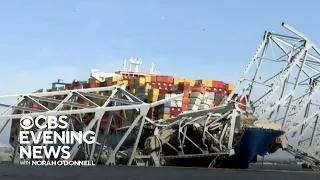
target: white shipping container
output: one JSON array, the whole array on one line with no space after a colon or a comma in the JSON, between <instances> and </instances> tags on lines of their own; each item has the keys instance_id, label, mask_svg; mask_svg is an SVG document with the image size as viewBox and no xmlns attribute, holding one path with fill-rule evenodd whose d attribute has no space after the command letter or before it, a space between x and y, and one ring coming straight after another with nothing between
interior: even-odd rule
<instances>
[{"instance_id":1,"label":"white shipping container","mask_svg":"<svg viewBox=\"0 0 320 180\"><path fill-rule=\"evenodd\" d=\"M171 95L169 94L160 94L159 97L159 99L166 99L171 97Z\"/></svg>"},{"instance_id":2,"label":"white shipping container","mask_svg":"<svg viewBox=\"0 0 320 180\"><path fill-rule=\"evenodd\" d=\"M207 104L201 104L199 107L199 109L209 109L211 107Z\"/></svg>"},{"instance_id":3,"label":"white shipping container","mask_svg":"<svg viewBox=\"0 0 320 180\"><path fill-rule=\"evenodd\" d=\"M199 92L191 92L190 94L190 98L196 98L203 99L204 95Z\"/></svg>"},{"instance_id":4,"label":"white shipping container","mask_svg":"<svg viewBox=\"0 0 320 180\"><path fill-rule=\"evenodd\" d=\"M177 101L176 104L177 102L177 107L182 107L182 101Z\"/></svg>"},{"instance_id":5,"label":"white shipping container","mask_svg":"<svg viewBox=\"0 0 320 180\"><path fill-rule=\"evenodd\" d=\"M201 100L198 98L190 98L189 106L190 105L195 105L193 104L197 105L200 105L201 104Z\"/></svg>"},{"instance_id":6,"label":"white shipping container","mask_svg":"<svg viewBox=\"0 0 320 180\"><path fill-rule=\"evenodd\" d=\"M208 104L209 105L213 103L214 101L215 100L207 99L206 99L203 104Z\"/></svg>"},{"instance_id":7,"label":"white shipping container","mask_svg":"<svg viewBox=\"0 0 320 180\"><path fill-rule=\"evenodd\" d=\"M209 96L209 92L206 92L204 95L204 99L207 99Z\"/></svg>"},{"instance_id":8,"label":"white shipping container","mask_svg":"<svg viewBox=\"0 0 320 180\"><path fill-rule=\"evenodd\" d=\"M171 100L171 105L172 107L176 107L177 105L177 101L173 100L172 102Z\"/></svg>"},{"instance_id":9,"label":"white shipping container","mask_svg":"<svg viewBox=\"0 0 320 180\"><path fill-rule=\"evenodd\" d=\"M208 92L208 99L214 100L215 98L215 93L213 92Z\"/></svg>"},{"instance_id":10,"label":"white shipping container","mask_svg":"<svg viewBox=\"0 0 320 180\"><path fill-rule=\"evenodd\" d=\"M191 111L189 110L195 111L199 110L199 106L195 105L190 106L190 104L188 110Z\"/></svg>"}]
</instances>

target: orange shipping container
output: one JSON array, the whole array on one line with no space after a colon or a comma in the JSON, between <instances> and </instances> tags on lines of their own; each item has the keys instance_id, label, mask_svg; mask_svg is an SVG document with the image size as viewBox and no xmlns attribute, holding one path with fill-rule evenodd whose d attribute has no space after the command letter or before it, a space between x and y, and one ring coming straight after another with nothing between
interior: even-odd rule
<instances>
[{"instance_id":1,"label":"orange shipping container","mask_svg":"<svg viewBox=\"0 0 320 180\"><path fill-rule=\"evenodd\" d=\"M189 104L189 102L190 102L188 97L183 97L182 100L182 104Z\"/></svg>"},{"instance_id":2,"label":"orange shipping container","mask_svg":"<svg viewBox=\"0 0 320 180\"><path fill-rule=\"evenodd\" d=\"M207 91L206 90L204 87L191 87L191 91L194 92L199 92L203 94Z\"/></svg>"},{"instance_id":3,"label":"orange shipping container","mask_svg":"<svg viewBox=\"0 0 320 180\"><path fill-rule=\"evenodd\" d=\"M157 82L157 76L151 76L151 82L153 83Z\"/></svg>"},{"instance_id":4,"label":"orange shipping container","mask_svg":"<svg viewBox=\"0 0 320 180\"><path fill-rule=\"evenodd\" d=\"M182 111L188 111L188 104L183 104L182 107Z\"/></svg>"}]
</instances>

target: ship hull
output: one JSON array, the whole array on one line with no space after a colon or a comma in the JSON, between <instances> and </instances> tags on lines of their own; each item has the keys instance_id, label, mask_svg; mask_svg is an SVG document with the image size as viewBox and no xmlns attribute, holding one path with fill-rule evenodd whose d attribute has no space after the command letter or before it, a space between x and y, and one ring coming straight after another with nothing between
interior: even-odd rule
<instances>
[{"instance_id":1,"label":"ship hull","mask_svg":"<svg viewBox=\"0 0 320 180\"><path fill-rule=\"evenodd\" d=\"M217 168L243 169L247 169L249 167L250 163L254 161L257 155L263 156L267 154L272 144L277 138L283 134L283 131L258 128L247 128L243 133L239 142L234 146L235 154L228 157L222 157L217 158L216 162L211 162L216 158L211 156L209 157L202 157L192 158L178 159L170 160L169 166L173 166L196 167L209 167L209 166Z\"/></svg>"},{"instance_id":2,"label":"ship hull","mask_svg":"<svg viewBox=\"0 0 320 180\"><path fill-rule=\"evenodd\" d=\"M266 155L268 152L272 144L276 139L277 138L283 134L284 132L280 130L276 130L257 128L247 128L244 132L239 142L235 147L235 154L227 158L223 161L222 160L220 168L229 168L246 169L248 168L250 163L254 160L257 155L262 156Z\"/></svg>"}]
</instances>

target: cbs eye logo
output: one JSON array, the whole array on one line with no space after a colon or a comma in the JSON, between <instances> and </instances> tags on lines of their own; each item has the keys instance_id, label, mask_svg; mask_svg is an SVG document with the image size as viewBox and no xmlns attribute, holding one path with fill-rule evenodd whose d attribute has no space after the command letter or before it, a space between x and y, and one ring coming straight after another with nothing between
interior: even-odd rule
<instances>
[{"instance_id":1,"label":"cbs eye logo","mask_svg":"<svg viewBox=\"0 0 320 180\"><path fill-rule=\"evenodd\" d=\"M26 130L27 130L31 129L34 125L34 121L32 117L30 116L25 116L21 118L20 121L20 127Z\"/></svg>"}]
</instances>

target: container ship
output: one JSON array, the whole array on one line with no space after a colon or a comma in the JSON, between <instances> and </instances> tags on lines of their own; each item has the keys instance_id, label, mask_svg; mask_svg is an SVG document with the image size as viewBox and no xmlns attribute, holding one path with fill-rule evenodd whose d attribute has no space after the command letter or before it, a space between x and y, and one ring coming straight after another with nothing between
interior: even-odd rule
<instances>
[{"instance_id":1,"label":"container ship","mask_svg":"<svg viewBox=\"0 0 320 180\"><path fill-rule=\"evenodd\" d=\"M130 59L130 67L127 71L126 61L123 62L123 69L112 73L104 73L94 69L91 73L91 77L86 81L81 81L75 80L70 83L66 83L61 80L52 83L52 89L43 89L36 91L39 93L113 86L116 85L124 85L126 90L145 103L152 103L175 96L179 94L184 94L179 98L158 106L149 109L147 116L150 120L166 126L159 135L155 136L155 128L149 125L145 125L137 147L140 155L152 155L155 151L160 158L162 166L214 167L227 168L248 168L249 164L256 161L258 155L263 156L268 153L272 153L281 147L281 142L278 137L284 133L281 129L279 124L264 123L258 122L252 115L241 115L236 117L234 128L233 139L229 148L233 152L225 150L231 135L225 135L231 130L227 123L222 122L223 117L214 119L204 120L209 117L202 112L214 111L225 112L230 111L230 107L221 108L220 106L224 100L234 89L234 85L217 80L194 80L186 78L178 78L171 76L165 76L154 72L154 63L149 73L139 71L139 66L143 62L137 59ZM107 138L103 143L110 150L117 148L118 143L125 133L122 129L134 121L135 115L134 110L121 110L113 113L113 120L110 125L110 132L107 137L103 134L108 126L107 122L111 112L105 112L101 120L99 127L99 139ZM184 124L185 137L191 137L186 140L181 137L181 133L179 129L183 125L172 125L175 119L188 115L188 113L199 113L197 123L192 120ZM76 116L82 119L82 123L74 122L75 126L74 130L83 130L90 122L93 118L94 113L84 113ZM135 142L137 137L137 133L130 133L118 150L124 152L135 146ZM18 142L17 135L19 128L18 119L13 119L11 130L10 142L13 147L17 147ZM96 163L107 164L109 155L107 150L101 148L94 155ZM39 103L49 109L54 109L58 104L39 99ZM241 111L245 109L246 98L234 99ZM87 159L88 157L84 150L79 150L74 159ZM127 164L130 158L124 156L115 164ZM34 109L40 109L39 104L31 102L28 107ZM66 99L66 95L56 95L51 99L60 100ZM93 97L92 101L101 106L106 101L96 100ZM77 103L81 104L90 105L81 99L76 99ZM110 96L112 92L96 92L102 95ZM156 143L155 137L161 140L161 145ZM15 110L14 114L20 114L22 110ZM125 112L126 120L121 118ZM217 124L211 126L208 122ZM184 140L184 145L180 144ZM208 132L205 136L204 131ZM210 136L211 140L206 139ZM133 164L139 164L139 161Z\"/></svg>"}]
</instances>

